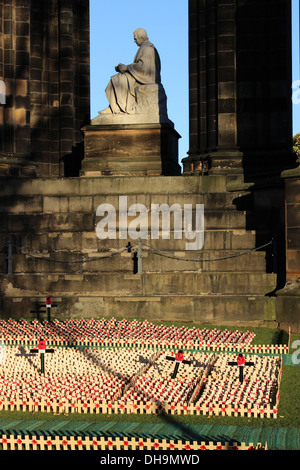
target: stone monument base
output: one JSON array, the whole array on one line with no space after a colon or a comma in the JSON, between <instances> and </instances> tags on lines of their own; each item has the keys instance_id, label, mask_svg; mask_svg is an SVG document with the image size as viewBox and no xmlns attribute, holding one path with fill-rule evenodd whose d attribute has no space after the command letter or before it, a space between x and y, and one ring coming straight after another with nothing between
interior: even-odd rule
<instances>
[{"instance_id":1,"label":"stone monument base","mask_svg":"<svg viewBox=\"0 0 300 470\"><path fill-rule=\"evenodd\" d=\"M265 220L270 212L270 205L248 208L248 191L227 191L228 175L196 176L182 176L175 177L122 177L24 179L21 185L19 179L2 179L0 190L1 212L0 242L3 249L0 255L0 318L31 318L39 313L36 305L43 304L48 295L54 302L53 318L112 317L157 321L232 324L276 324L276 297L270 294L277 287L277 274L266 270L273 258L272 250L251 252L260 243L269 241L273 233L272 226L253 228L253 220ZM184 204L191 204L194 212L197 204L205 204L205 234L203 250L187 250L188 240L185 226L181 238L175 236L174 217L170 217L170 239L163 238L163 230L167 229L166 222L160 217L158 239L151 237L151 205L164 203L180 205L184 214ZM128 224L122 225L119 215L119 197L128 196L128 210L133 203L145 204L149 215L148 224L149 238L142 243L142 274L136 274L136 243L129 232L129 225L135 218L128 215ZM99 239L95 228L102 217L97 215L97 209L102 203L114 205L116 212L116 238ZM12 274L7 274L8 235L12 241ZM130 240L133 252L123 251ZM125 238L120 237L120 227L127 230ZM231 256L243 252L245 256L237 257ZM41 312L41 320L47 315Z\"/></svg>"},{"instance_id":2,"label":"stone monument base","mask_svg":"<svg viewBox=\"0 0 300 470\"><path fill-rule=\"evenodd\" d=\"M180 136L176 131L172 122L166 119L161 120L159 116L127 115L101 115L91 121L91 125L83 128L85 147L84 157L81 168L80 176L92 177L97 176L157 176L161 175L170 176L181 174L181 169L178 163L178 141Z\"/></svg>"}]
</instances>

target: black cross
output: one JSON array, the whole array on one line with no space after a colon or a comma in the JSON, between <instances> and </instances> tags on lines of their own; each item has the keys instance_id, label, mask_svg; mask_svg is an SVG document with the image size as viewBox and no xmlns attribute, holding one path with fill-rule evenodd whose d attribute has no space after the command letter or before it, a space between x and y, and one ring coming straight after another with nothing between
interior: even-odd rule
<instances>
[{"instance_id":1,"label":"black cross","mask_svg":"<svg viewBox=\"0 0 300 470\"><path fill-rule=\"evenodd\" d=\"M52 301L53 300L49 297L47 297L45 303L36 303L35 306L36 309L29 312L31 313L35 313L37 317L37 320L40 320L40 314L48 312L47 313L49 323L51 320L51 309L57 307L57 304L53 304ZM46 310L43 310L43 308L46 308Z\"/></svg>"},{"instance_id":2,"label":"black cross","mask_svg":"<svg viewBox=\"0 0 300 470\"><path fill-rule=\"evenodd\" d=\"M41 366L41 373L44 374L44 357L45 353L54 353L54 349L47 349L46 347L46 343L44 340L40 340L39 345L38 343L38 348L30 349L30 353L38 353L40 354Z\"/></svg>"},{"instance_id":3,"label":"black cross","mask_svg":"<svg viewBox=\"0 0 300 470\"><path fill-rule=\"evenodd\" d=\"M239 368L239 379L242 384L243 382L243 372L244 366L253 366L254 364L254 362L247 362L244 360L244 356L241 354L239 354L237 361L233 362L229 362L227 363L231 366L238 366ZM239 364L239 360L243 362Z\"/></svg>"},{"instance_id":4,"label":"black cross","mask_svg":"<svg viewBox=\"0 0 300 470\"><path fill-rule=\"evenodd\" d=\"M181 359L178 359L176 358L177 354L175 357L171 356L166 356L166 359L171 361L175 361L176 362L172 377L173 379L176 378L178 372L179 366L181 363L186 364L191 364L191 361L189 361ZM182 351L180 351L178 352L182 354Z\"/></svg>"},{"instance_id":5,"label":"black cross","mask_svg":"<svg viewBox=\"0 0 300 470\"><path fill-rule=\"evenodd\" d=\"M37 321L38 320L40 320L40 314L45 313L46 313L46 311L41 309L46 306L44 305L46 304L40 304L36 303L35 306L35 310L31 310L30 313L32 313L36 314Z\"/></svg>"}]
</instances>

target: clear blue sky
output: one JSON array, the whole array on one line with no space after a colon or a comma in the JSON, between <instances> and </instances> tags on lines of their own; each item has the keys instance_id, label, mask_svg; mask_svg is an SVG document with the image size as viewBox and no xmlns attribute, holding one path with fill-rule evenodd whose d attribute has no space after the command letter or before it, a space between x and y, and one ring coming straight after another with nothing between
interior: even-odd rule
<instances>
[{"instance_id":1,"label":"clear blue sky","mask_svg":"<svg viewBox=\"0 0 300 470\"><path fill-rule=\"evenodd\" d=\"M188 98L188 0L151 0L151 2L143 2L139 0L116 0L109 2L102 0L90 0L91 32L91 118L97 116L99 111L107 107L108 103L105 93L105 89L110 78L115 72L114 67L119 63L128 64L132 62L138 47L133 41L133 31L138 28L143 28L147 30L150 41L156 46L160 55L162 64L162 81L168 97L168 110L169 118L174 122L176 130L182 137L179 143L179 161L185 157L189 147ZM300 80L299 65L299 0L292 0L294 33L293 38L294 49L293 56L294 67L293 72L293 80ZM294 134L300 131L300 104L294 106Z\"/></svg>"}]
</instances>

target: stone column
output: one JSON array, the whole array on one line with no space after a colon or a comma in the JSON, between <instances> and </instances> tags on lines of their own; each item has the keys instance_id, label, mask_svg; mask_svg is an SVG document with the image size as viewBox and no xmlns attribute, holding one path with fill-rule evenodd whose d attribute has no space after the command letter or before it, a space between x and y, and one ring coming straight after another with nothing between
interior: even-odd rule
<instances>
[{"instance_id":1,"label":"stone column","mask_svg":"<svg viewBox=\"0 0 300 470\"><path fill-rule=\"evenodd\" d=\"M4 81L6 94L6 103L0 106L0 153L2 156L0 163L0 173L6 173L9 161L11 169L11 174L17 175L21 173L31 175L34 171L34 167L29 160L30 148L30 101L29 97L30 89L30 70L29 61L30 55L29 26L30 10L28 2L17 0L1 0L0 5L0 13L1 17L0 22L1 27L0 31L1 61L0 79Z\"/></svg>"},{"instance_id":2,"label":"stone column","mask_svg":"<svg viewBox=\"0 0 300 470\"><path fill-rule=\"evenodd\" d=\"M0 174L9 175L31 175L34 167L36 176L78 176L83 152L83 136L80 129L90 121L89 86L89 0L44 0L0 0L0 80L5 80L7 96L5 105L0 107L0 154Z\"/></svg>"},{"instance_id":3,"label":"stone column","mask_svg":"<svg viewBox=\"0 0 300 470\"><path fill-rule=\"evenodd\" d=\"M241 165L241 159L237 147L237 111L236 68L236 1L214 0L189 0L189 11L190 33L189 37L190 51L189 62L190 84L190 142L189 157L183 160L184 173L196 173L200 171L211 169L236 167Z\"/></svg>"},{"instance_id":4,"label":"stone column","mask_svg":"<svg viewBox=\"0 0 300 470\"><path fill-rule=\"evenodd\" d=\"M32 97L34 112L31 129L35 159L40 162L39 169L40 176L46 175L53 176L75 176L79 174L80 160L83 156L83 137L80 130L83 125L89 123L89 16L88 1L82 0L53 0L45 2L32 2L31 15L31 39L32 47L31 62L36 78L37 93Z\"/></svg>"},{"instance_id":5,"label":"stone column","mask_svg":"<svg viewBox=\"0 0 300 470\"><path fill-rule=\"evenodd\" d=\"M189 156L183 160L184 174L203 173L241 173L248 179L263 175L278 174L284 169L293 166L294 158L291 152L291 139L292 135L291 116L291 33L290 2L285 0L266 1L252 0L189 0L189 11L190 32L189 41L190 111L190 143Z\"/></svg>"},{"instance_id":6,"label":"stone column","mask_svg":"<svg viewBox=\"0 0 300 470\"><path fill-rule=\"evenodd\" d=\"M300 329L299 323L300 309L300 201L300 159L298 158L298 167L294 169L284 171L282 174L285 186L285 241L286 247L285 251L286 267L286 281L285 285L281 290L277 292L277 318L283 328L288 324L292 329L292 331L299 333Z\"/></svg>"}]
</instances>

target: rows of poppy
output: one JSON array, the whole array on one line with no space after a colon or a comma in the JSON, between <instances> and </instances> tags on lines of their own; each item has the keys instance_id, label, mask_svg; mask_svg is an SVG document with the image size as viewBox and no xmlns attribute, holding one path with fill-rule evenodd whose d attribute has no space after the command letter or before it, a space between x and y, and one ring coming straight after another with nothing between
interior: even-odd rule
<instances>
[{"instance_id":1,"label":"rows of poppy","mask_svg":"<svg viewBox=\"0 0 300 470\"><path fill-rule=\"evenodd\" d=\"M103 319L67 319L63 321L56 320L49 322L46 320L40 322L36 320L29 322L23 319L18 320L10 319L8 321L0 320L0 338L3 340L11 340L24 339L35 341L42 337L47 340L62 342L79 343L87 340L91 340L100 342L107 341L134 341L148 343L180 344L198 347L206 345L249 345L252 341L255 335L250 331L242 332L237 330L233 331L225 329L223 331L216 328L211 330L206 328L200 329L196 327L157 325L147 321L127 320L116 321L114 318L110 319Z\"/></svg>"}]
</instances>

